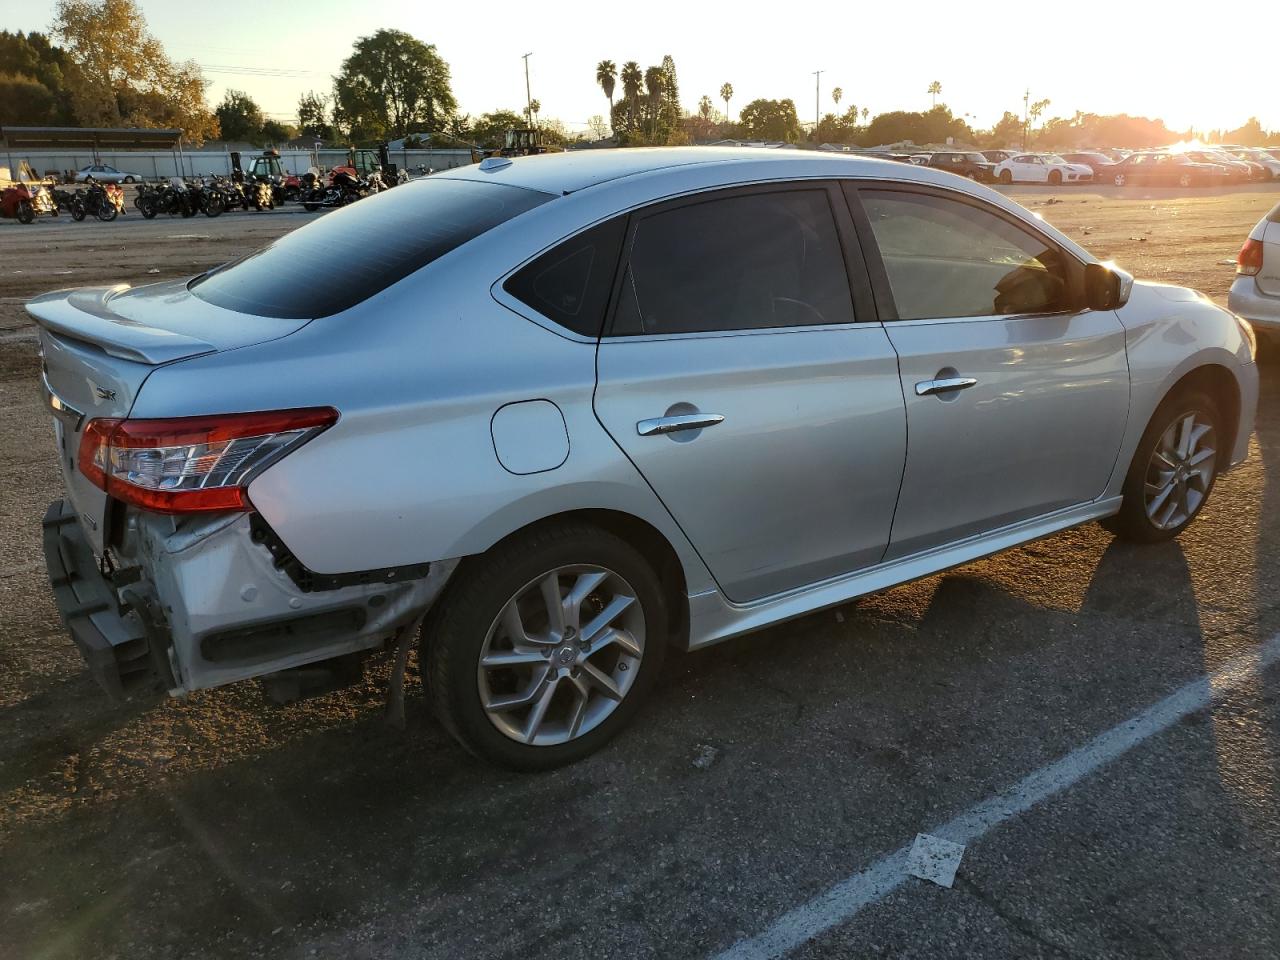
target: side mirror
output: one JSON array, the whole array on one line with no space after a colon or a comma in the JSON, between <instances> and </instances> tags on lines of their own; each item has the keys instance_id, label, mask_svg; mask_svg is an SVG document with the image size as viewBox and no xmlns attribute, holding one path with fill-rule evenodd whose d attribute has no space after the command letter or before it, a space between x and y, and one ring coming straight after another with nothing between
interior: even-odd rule
<instances>
[{"instance_id":1,"label":"side mirror","mask_svg":"<svg viewBox=\"0 0 1280 960\"><path fill-rule=\"evenodd\" d=\"M1128 301L1133 283L1133 277L1110 262L1087 264L1085 270L1085 297L1088 308L1095 310L1114 310L1124 306Z\"/></svg>"}]
</instances>

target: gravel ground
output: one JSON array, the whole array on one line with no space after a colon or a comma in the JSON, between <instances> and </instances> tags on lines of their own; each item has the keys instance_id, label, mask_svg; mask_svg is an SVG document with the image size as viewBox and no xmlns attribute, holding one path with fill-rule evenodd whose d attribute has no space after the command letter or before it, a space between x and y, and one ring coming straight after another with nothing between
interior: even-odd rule
<instances>
[{"instance_id":1,"label":"gravel ground","mask_svg":"<svg viewBox=\"0 0 1280 960\"><path fill-rule=\"evenodd\" d=\"M61 629L44 577L37 521L60 489L37 394L38 359L20 299L55 286L182 276L238 255L308 220L290 210L185 220L0 224L0 649L0 958L49 958L698 957L721 951L900 846L1129 718L1178 687L1280 633L1280 367L1266 367L1252 459L1220 482L1205 513L1177 543L1147 549L1120 544L1096 524L696 654L671 656L659 691L632 729L590 760L547 776L514 776L477 765L426 716L413 673L407 734L387 729L379 714L385 665L374 665L365 684L283 708L269 706L253 684L115 708L97 691ZM1273 957L1280 954L1280 810L1280 668L1269 669L1068 789L969 844L951 890L913 880L798 948L796 957ZM1008 192L1083 243L1144 277L1194 285L1223 300L1241 239L1280 194L1254 189L1196 194L1088 189Z\"/></svg>"}]
</instances>

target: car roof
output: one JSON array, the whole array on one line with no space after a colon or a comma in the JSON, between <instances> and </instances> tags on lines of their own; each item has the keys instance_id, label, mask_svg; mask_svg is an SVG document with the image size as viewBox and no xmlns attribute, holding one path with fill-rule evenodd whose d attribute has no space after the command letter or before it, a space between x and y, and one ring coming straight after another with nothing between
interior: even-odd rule
<instances>
[{"instance_id":1,"label":"car roof","mask_svg":"<svg viewBox=\"0 0 1280 960\"><path fill-rule=\"evenodd\" d=\"M444 178L496 182L551 193L573 193L598 184L653 172L696 164L730 167L740 163L803 165L810 177L815 167L834 176L877 176L891 160L886 157L823 152L809 150L718 147L696 147L595 149L512 158L509 164L482 169L480 164L450 169L433 175ZM932 172L917 178L930 182L942 174ZM902 178L902 164L894 164L893 176Z\"/></svg>"}]
</instances>

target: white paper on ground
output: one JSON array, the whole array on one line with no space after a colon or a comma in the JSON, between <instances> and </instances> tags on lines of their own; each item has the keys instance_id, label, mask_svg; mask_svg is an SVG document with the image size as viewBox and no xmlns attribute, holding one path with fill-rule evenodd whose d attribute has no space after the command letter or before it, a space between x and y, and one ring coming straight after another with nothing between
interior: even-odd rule
<instances>
[{"instance_id":1,"label":"white paper on ground","mask_svg":"<svg viewBox=\"0 0 1280 960\"><path fill-rule=\"evenodd\" d=\"M919 833L916 837L907 859L906 872L910 875L929 881L946 888L951 888L966 846L927 834Z\"/></svg>"}]
</instances>

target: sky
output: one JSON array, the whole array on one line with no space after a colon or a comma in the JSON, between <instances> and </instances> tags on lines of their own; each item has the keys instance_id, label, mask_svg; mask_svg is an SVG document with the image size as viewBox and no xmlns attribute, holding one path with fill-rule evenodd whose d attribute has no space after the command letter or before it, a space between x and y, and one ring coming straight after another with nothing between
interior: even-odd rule
<instances>
[{"instance_id":1,"label":"sky","mask_svg":"<svg viewBox=\"0 0 1280 960\"><path fill-rule=\"evenodd\" d=\"M940 0L861 4L793 0L785 4L708 4L654 0L632 4L547 0L426 3L340 0L218 0L210 6L164 0L138 0L151 30L174 60L194 59L205 68L211 105L230 87L247 91L272 118L294 123L297 100L306 90L328 91L355 38L383 27L401 29L435 46L451 67L453 86L461 111L475 115L501 108L523 110L525 95L524 54L528 52L532 97L541 101L543 118L560 118L571 131L584 130L592 114L607 114L607 102L594 80L595 65L602 59L656 66L667 53L675 59L682 104L692 111L704 93L716 101L722 82L732 82L731 115L754 98L793 98L803 122L814 120L816 69L820 110L832 112L831 88L843 88L842 110L853 103L872 112L929 109L928 83L942 83L941 101L977 128L992 126L1006 109L1021 114L1024 93L1052 101L1044 116L1072 116L1076 110L1160 117L1174 130L1233 129L1255 115L1267 129L1280 129L1280 83L1274 79L1274 48L1280 13L1267 2L1230 14L1211 12L1201 0L1148 0L1111 4L1004 4L969 4ZM0 0L0 29L46 30L53 19L54 0Z\"/></svg>"}]
</instances>

